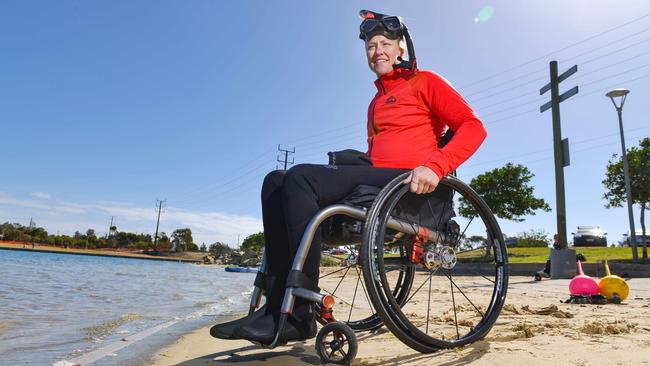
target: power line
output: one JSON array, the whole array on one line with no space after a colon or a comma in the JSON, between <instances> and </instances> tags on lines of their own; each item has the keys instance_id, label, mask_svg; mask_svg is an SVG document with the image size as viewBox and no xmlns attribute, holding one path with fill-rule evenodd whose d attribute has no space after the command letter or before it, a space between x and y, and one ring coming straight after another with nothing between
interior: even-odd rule
<instances>
[{"instance_id":1,"label":"power line","mask_svg":"<svg viewBox=\"0 0 650 366\"><path fill-rule=\"evenodd\" d=\"M621 41L630 39L632 37L650 31L650 28L647 28L642 31L627 35L601 46L589 50L568 58L562 59L562 62L574 62L581 57L608 47L615 44L620 44ZM494 90L494 89L511 83L511 82L520 80L522 77L532 75L541 74L547 72L546 68L541 68L535 70L499 83L478 91L464 94L467 98L486 92ZM596 57L578 62L582 66L589 63L600 60L604 57L620 53L620 52L650 41L650 38L645 39L617 49ZM538 81L539 79L531 80L530 82ZM542 77L543 80L546 77Z\"/></svg>"},{"instance_id":2,"label":"power line","mask_svg":"<svg viewBox=\"0 0 650 366\"><path fill-rule=\"evenodd\" d=\"M516 85L511 87L504 90L494 92L491 94L484 96L480 98L472 99L472 105L479 101L498 95L506 93L515 89L523 87L541 80L546 79L543 75L542 77L538 77ZM597 61L602 61L604 57L609 56L613 54L617 54L624 50L625 50L643 43L649 42L650 38L641 41L618 49L603 55L584 61L580 62L581 67L592 62ZM647 52L630 58L623 60L619 62L624 62L647 54ZM492 90L496 87L506 84L503 84L497 84L497 85L484 91ZM485 108L495 105L503 103L504 102L498 102L488 106L484 107ZM594 71L587 72L578 77L584 77L582 76L590 74ZM475 95L480 93L475 93L467 96L469 100L471 95ZM518 80L521 78L511 79L514 80ZM567 60L572 60L575 58L571 58Z\"/></svg>"},{"instance_id":3,"label":"power line","mask_svg":"<svg viewBox=\"0 0 650 366\"><path fill-rule=\"evenodd\" d=\"M542 149L529 152L521 153L487 161L484 161L466 165L463 165L464 168L470 168L478 166L489 165L493 163L510 160L514 158L526 156L533 155L541 153L545 153L552 150L551 148ZM614 136L618 136L618 133L611 133L613 134L608 134L590 138L576 141L572 142L572 146L583 144L594 141L600 140ZM650 126L644 126L639 128L629 129L628 132L631 132L640 130L650 128Z\"/></svg>"},{"instance_id":4,"label":"power line","mask_svg":"<svg viewBox=\"0 0 650 366\"><path fill-rule=\"evenodd\" d=\"M622 24L601 32L569 45L541 56L523 63L510 68L499 72L474 82L462 86L463 88L479 84L485 81L490 80L496 77L530 64L537 61L541 60L546 59L550 56L594 39L608 33L639 21L646 18L650 16L650 13L649 13Z\"/></svg>"},{"instance_id":5,"label":"power line","mask_svg":"<svg viewBox=\"0 0 650 366\"><path fill-rule=\"evenodd\" d=\"M237 171L231 172L225 178L221 180L205 184L199 187L186 191L175 197L176 202L182 201L187 197L191 197L204 191L212 190L216 187L221 188L240 179L254 171L258 170L268 163L265 161L261 163L259 162L274 149L267 149L263 153L238 167ZM258 163L252 168L247 170L241 174L235 175L234 173L248 168L255 163Z\"/></svg>"},{"instance_id":6,"label":"power line","mask_svg":"<svg viewBox=\"0 0 650 366\"><path fill-rule=\"evenodd\" d=\"M187 199L183 200L175 200L175 202L179 202L179 205L191 205L197 202L205 201L205 197L213 197L221 195L225 191L229 191L233 188L236 188L241 185L239 183L230 188L229 185L233 184L246 177L266 167L265 172L271 169L267 168L272 165L272 161L267 160L263 160L256 166L247 171L233 177L225 182L221 182L213 184L212 190L201 194L194 194L192 198Z\"/></svg>"},{"instance_id":7,"label":"power line","mask_svg":"<svg viewBox=\"0 0 650 366\"><path fill-rule=\"evenodd\" d=\"M596 69L585 72L575 78L575 79L579 79L592 74L598 71L601 71L608 68L620 65L622 63L630 61L646 55L650 54L650 50L625 59L616 62ZM509 102L527 96L531 94L538 94L530 92L505 100L500 101L489 105L476 108L478 110L483 110L491 107ZM527 102L524 104L536 102L532 99L530 102ZM644 42L650 41L649 39ZM581 68L582 66L585 64L581 64ZM493 113L498 113L496 112L490 112ZM541 80L541 78L537 80Z\"/></svg>"}]
</instances>

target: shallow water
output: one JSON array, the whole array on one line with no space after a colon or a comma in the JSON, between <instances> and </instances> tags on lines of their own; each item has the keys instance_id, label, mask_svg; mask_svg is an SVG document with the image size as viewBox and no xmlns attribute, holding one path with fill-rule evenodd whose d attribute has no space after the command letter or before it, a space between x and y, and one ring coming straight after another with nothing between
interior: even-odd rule
<instances>
[{"instance_id":1,"label":"shallow water","mask_svg":"<svg viewBox=\"0 0 650 366\"><path fill-rule=\"evenodd\" d=\"M189 328L205 325L230 314L243 312L247 309L253 274L229 273L219 269L173 262L0 250L0 365L49 365L61 360L74 359L139 332L173 320L178 320L178 325L165 329L164 336L171 340ZM165 340L158 334L155 341L140 341L109 356L123 364L137 364ZM108 360L100 359L95 364L107 364Z\"/></svg>"}]
</instances>

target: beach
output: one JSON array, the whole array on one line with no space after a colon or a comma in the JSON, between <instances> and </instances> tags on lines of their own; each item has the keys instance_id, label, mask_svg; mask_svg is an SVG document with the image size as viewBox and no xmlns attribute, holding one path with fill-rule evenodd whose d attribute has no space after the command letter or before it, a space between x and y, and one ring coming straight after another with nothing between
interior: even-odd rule
<instances>
[{"instance_id":1,"label":"beach","mask_svg":"<svg viewBox=\"0 0 650 366\"><path fill-rule=\"evenodd\" d=\"M562 303L568 298L568 280L547 280L536 282L530 277L511 277L505 306L490 333L483 339L462 348L443 350L430 354L422 354L408 347L383 327L377 331L358 333L359 351L353 364L366 365L418 365L425 364L450 365L556 365L565 364L586 366L591 365L650 365L650 278L636 278L628 281L631 289L629 298L620 305L610 304L603 305ZM290 365L321 364L314 347L314 339L271 349L264 349L245 341L220 340L210 337L208 326L185 335L174 343L157 351L152 357L149 366L181 365L185 366L212 365ZM427 303L415 301L410 311L427 313ZM321 288L337 281L336 275L321 280Z\"/></svg>"},{"instance_id":2,"label":"beach","mask_svg":"<svg viewBox=\"0 0 650 366\"><path fill-rule=\"evenodd\" d=\"M39 243L32 244L25 242L0 241L0 250L9 250L35 252L63 254L96 256L105 257L115 257L178 262L197 263L202 263L202 258L207 253L197 252L188 252L174 253L174 256L170 256L165 253L164 255L155 256L135 251L124 251L106 248L94 249L72 248L65 248L58 246Z\"/></svg>"}]
</instances>

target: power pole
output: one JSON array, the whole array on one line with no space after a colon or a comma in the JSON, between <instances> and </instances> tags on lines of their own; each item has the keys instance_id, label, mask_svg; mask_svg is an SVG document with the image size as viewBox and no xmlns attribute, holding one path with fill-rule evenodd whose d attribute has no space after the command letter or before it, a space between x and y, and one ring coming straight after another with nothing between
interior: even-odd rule
<instances>
[{"instance_id":1,"label":"power pole","mask_svg":"<svg viewBox=\"0 0 650 366\"><path fill-rule=\"evenodd\" d=\"M540 113L552 108L553 138L555 165L556 186L557 228L558 240L561 247L568 248L566 224L566 211L564 181L564 173L563 169L570 164L569 157L569 152L568 139L562 139L561 131L560 112L560 103L578 93L578 85L560 95L559 92L559 84L577 71L577 65L575 65L565 72L558 76L558 66L557 61L550 61L550 83L540 89L540 96L550 90L551 92L551 101L546 103L540 107Z\"/></svg>"},{"instance_id":2,"label":"power pole","mask_svg":"<svg viewBox=\"0 0 650 366\"><path fill-rule=\"evenodd\" d=\"M160 217L161 212L164 208L163 206L166 202L166 200L161 200L157 199L157 206L156 210L158 214L157 219L156 230L154 238L154 252L157 252L157 246L158 236Z\"/></svg>"},{"instance_id":3,"label":"power pole","mask_svg":"<svg viewBox=\"0 0 650 366\"><path fill-rule=\"evenodd\" d=\"M278 147L278 151L280 152L284 152L284 160L280 160L279 154L277 157L277 161L281 163L284 163L284 170L287 170L287 164L294 164L294 161L292 157L292 159L289 163L288 159L288 155L289 153L294 154L295 152L295 148L294 146L292 150L286 150L281 148L279 144Z\"/></svg>"},{"instance_id":4,"label":"power pole","mask_svg":"<svg viewBox=\"0 0 650 366\"><path fill-rule=\"evenodd\" d=\"M107 234L107 238L109 238L110 237L113 230L111 229L113 228L114 216L111 216L108 233Z\"/></svg>"},{"instance_id":5,"label":"power pole","mask_svg":"<svg viewBox=\"0 0 650 366\"><path fill-rule=\"evenodd\" d=\"M575 272L575 251L568 249L566 222L566 208L564 182L564 168L570 164L568 139L562 139L560 115L560 103L577 94L579 90L578 85L559 95L559 83L565 80L578 71L577 64L558 76L558 65L557 61L550 61L550 82L540 89L540 96L550 90L551 92L551 100L540 107L540 113L552 108L553 139L555 167L556 189L556 204L557 230L559 250L551 249L551 278L571 278Z\"/></svg>"}]
</instances>

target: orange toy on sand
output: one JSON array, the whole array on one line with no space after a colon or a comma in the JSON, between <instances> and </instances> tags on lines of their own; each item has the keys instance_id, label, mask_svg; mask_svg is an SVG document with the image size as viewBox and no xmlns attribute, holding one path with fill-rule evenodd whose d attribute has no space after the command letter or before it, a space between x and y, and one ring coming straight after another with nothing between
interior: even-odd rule
<instances>
[{"instance_id":1,"label":"orange toy on sand","mask_svg":"<svg viewBox=\"0 0 650 366\"><path fill-rule=\"evenodd\" d=\"M598 294L600 291L598 285L594 279L589 276L585 275L582 268L581 261L577 261L577 263L579 274L574 277L571 281L569 285L570 294L577 296L583 295L590 296Z\"/></svg>"},{"instance_id":2,"label":"orange toy on sand","mask_svg":"<svg viewBox=\"0 0 650 366\"><path fill-rule=\"evenodd\" d=\"M607 301L616 303L624 300L628 297L629 293L629 287L625 280L619 276L611 275L607 260L605 262L605 269L607 275L600 280L598 286L602 295L606 297L609 300Z\"/></svg>"}]
</instances>

